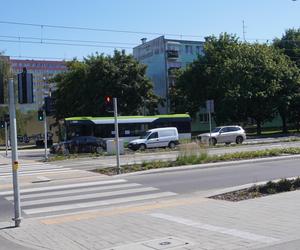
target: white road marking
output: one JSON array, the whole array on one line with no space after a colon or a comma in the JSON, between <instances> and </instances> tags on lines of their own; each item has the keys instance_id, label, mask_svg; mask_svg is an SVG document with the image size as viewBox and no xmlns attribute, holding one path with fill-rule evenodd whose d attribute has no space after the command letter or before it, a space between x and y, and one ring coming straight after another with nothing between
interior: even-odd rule
<instances>
[{"instance_id":1,"label":"white road marking","mask_svg":"<svg viewBox=\"0 0 300 250\"><path fill-rule=\"evenodd\" d=\"M176 193L168 192L163 192L159 193L153 194L134 196L121 198L111 199L100 201L73 204L44 207L39 208L27 209L23 209L24 213L28 214L35 214L42 213L59 211L76 209L93 207L111 205L115 204L119 204L129 202L139 201L151 199L159 198L176 195Z\"/></svg>"},{"instance_id":2,"label":"white road marking","mask_svg":"<svg viewBox=\"0 0 300 250\"><path fill-rule=\"evenodd\" d=\"M51 186L36 188L21 189L20 192L21 193L37 192L44 191L55 190L64 189L68 189L78 187L86 187L91 186L104 185L117 183L121 183L128 182L124 179L116 179L118 180L114 180L100 181L94 182L80 183L63 185L55 186ZM13 193L13 191L3 191L5 192L0 192L0 195L12 195Z\"/></svg>"},{"instance_id":3,"label":"white road marking","mask_svg":"<svg viewBox=\"0 0 300 250\"><path fill-rule=\"evenodd\" d=\"M26 175L39 173L50 172L65 172L70 171L68 172L73 171L71 172L76 171L81 171L79 170L73 170L69 168L59 168L55 169L49 169L33 170L23 171L19 171L17 172L21 175ZM9 176L13 173L9 172L1 174L0 173L0 177Z\"/></svg>"},{"instance_id":4,"label":"white road marking","mask_svg":"<svg viewBox=\"0 0 300 250\"><path fill-rule=\"evenodd\" d=\"M279 239L251 233L239 230L216 226L199 222L197 222L187 219L181 217L173 216L165 214L157 213L151 213L150 216L181 224L201 229L210 231L229 235L245 239L250 240L266 243L273 243L279 241Z\"/></svg>"},{"instance_id":5,"label":"white road marking","mask_svg":"<svg viewBox=\"0 0 300 250\"><path fill-rule=\"evenodd\" d=\"M88 188L89 187L85 188L85 187L78 189L74 189L58 191L54 191L38 193L30 194L24 194L21 196L21 200L31 198L36 198L43 197L47 196L47 197L51 196L64 195L71 195L79 193L90 192L103 190L107 190L135 187L141 186L141 184L133 183L128 183L130 184L126 184L114 185L104 186ZM4 198L11 201L14 199L13 196L9 196L7 197Z\"/></svg>"},{"instance_id":6,"label":"white road marking","mask_svg":"<svg viewBox=\"0 0 300 250\"><path fill-rule=\"evenodd\" d=\"M29 206L46 204L60 202L74 201L91 199L109 197L118 195L129 194L139 193L146 192L155 191L158 189L156 188L150 187L147 187L143 188L139 188L122 190L106 192L98 193L87 194L83 194L75 196L62 197L50 198L45 197L44 199L28 201L24 201L21 203L23 208L24 207Z\"/></svg>"}]
</instances>

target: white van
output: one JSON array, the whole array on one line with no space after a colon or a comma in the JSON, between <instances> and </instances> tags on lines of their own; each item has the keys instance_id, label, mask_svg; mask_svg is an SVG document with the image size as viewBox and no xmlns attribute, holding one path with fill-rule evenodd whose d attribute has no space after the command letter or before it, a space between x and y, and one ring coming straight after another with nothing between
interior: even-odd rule
<instances>
[{"instance_id":1,"label":"white van","mask_svg":"<svg viewBox=\"0 0 300 250\"><path fill-rule=\"evenodd\" d=\"M128 148L133 149L131 150L136 150L140 149L143 150L147 148L151 148L164 147L174 148L179 142L178 132L176 127L166 127L164 128L157 128L146 131L140 138L132 141L128 144Z\"/></svg>"}]
</instances>

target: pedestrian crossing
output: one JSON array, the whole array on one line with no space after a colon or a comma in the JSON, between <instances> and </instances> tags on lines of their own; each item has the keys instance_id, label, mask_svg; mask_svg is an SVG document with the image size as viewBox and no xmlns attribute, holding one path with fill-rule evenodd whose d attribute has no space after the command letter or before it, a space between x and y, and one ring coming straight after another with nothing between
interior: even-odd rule
<instances>
[{"instance_id":1,"label":"pedestrian crossing","mask_svg":"<svg viewBox=\"0 0 300 250\"><path fill-rule=\"evenodd\" d=\"M130 183L123 179L114 179L110 180L106 180L60 185L21 189L20 192L22 210L25 215L32 216L36 215L40 216L52 214L62 214L70 212L74 212L91 208L98 208L106 206L118 205L135 202L151 200L161 198L165 198L177 195L176 193L165 191L167 192L160 191L158 188L146 186L138 183ZM10 202L13 202L13 191L2 191L0 195Z\"/></svg>"},{"instance_id":2,"label":"pedestrian crossing","mask_svg":"<svg viewBox=\"0 0 300 250\"><path fill-rule=\"evenodd\" d=\"M30 176L40 174L64 173L70 173L70 172L74 173L82 171L83 170L79 170L68 168L67 168L53 164L38 162L33 162L27 163L29 162L23 163L21 161L20 166L18 172L19 176ZM11 163L1 163L0 166L0 179L3 178L11 177L12 175L12 168Z\"/></svg>"}]
</instances>

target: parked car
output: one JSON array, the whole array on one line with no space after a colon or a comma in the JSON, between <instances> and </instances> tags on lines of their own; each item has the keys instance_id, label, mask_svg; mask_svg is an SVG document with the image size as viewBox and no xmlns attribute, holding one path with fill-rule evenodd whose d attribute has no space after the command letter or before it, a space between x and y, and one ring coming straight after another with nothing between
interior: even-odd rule
<instances>
[{"instance_id":1,"label":"parked car","mask_svg":"<svg viewBox=\"0 0 300 250\"><path fill-rule=\"evenodd\" d=\"M227 126L217 127L211 131L211 136L210 133L204 133L197 136L197 139L201 141L202 142L209 143L209 141L212 145L216 145L218 143L222 143L229 144L234 142L238 144L244 143L242 142L246 140L246 135L245 131L242 127L234 125L235 126Z\"/></svg>"},{"instance_id":2,"label":"parked car","mask_svg":"<svg viewBox=\"0 0 300 250\"><path fill-rule=\"evenodd\" d=\"M165 147L174 148L179 142L178 132L176 127L168 127L164 128L157 128L146 131L140 138L129 142L128 147L128 148L133 150L137 150L139 149L144 150L147 148L152 148Z\"/></svg>"},{"instance_id":3,"label":"parked car","mask_svg":"<svg viewBox=\"0 0 300 250\"><path fill-rule=\"evenodd\" d=\"M102 138L98 138L93 136L76 136L78 137L73 137L72 139L67 141L63 141L51 147L50 150L51 153L60 153L64 154L73 153L95 153L95 152L99 153L106 149L106 142Z\"/></svg>"}]
</instances>

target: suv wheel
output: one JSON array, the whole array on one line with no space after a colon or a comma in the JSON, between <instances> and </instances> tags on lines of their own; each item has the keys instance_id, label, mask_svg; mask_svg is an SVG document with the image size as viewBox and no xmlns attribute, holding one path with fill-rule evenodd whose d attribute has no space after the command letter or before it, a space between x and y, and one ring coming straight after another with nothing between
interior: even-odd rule
<instances>
[{"instance_id":1,"label":"suv wheel","mask_svg":"<svg viewBox=\"0 0 300 250\"><path fill-rule=\"evenodd\" d=\"M217 140L214 138L210 138L209 140L209 144L215 146L217 144Z\"/></svg>"},{"instance_id":2,"label":"suv wheel","mask_svg":"<svg viewBox=\"0 0 300 250\"><path fill-rule=\"evenodd\" d=\"M141 144L139 147L140 150L145 150L146 149L146 145L145 144Z\"/></svg>"},{"instance_id":3,"label":"suv wheel","mask_svg":"<svg viewBox=\"0 0 300 250\"><path fill-rule=\"evenodd\" d=\"M243 142L243 137L242 136L238 136L236 139L236 144L242 144Z\"/></svg>"}]
</instances>

